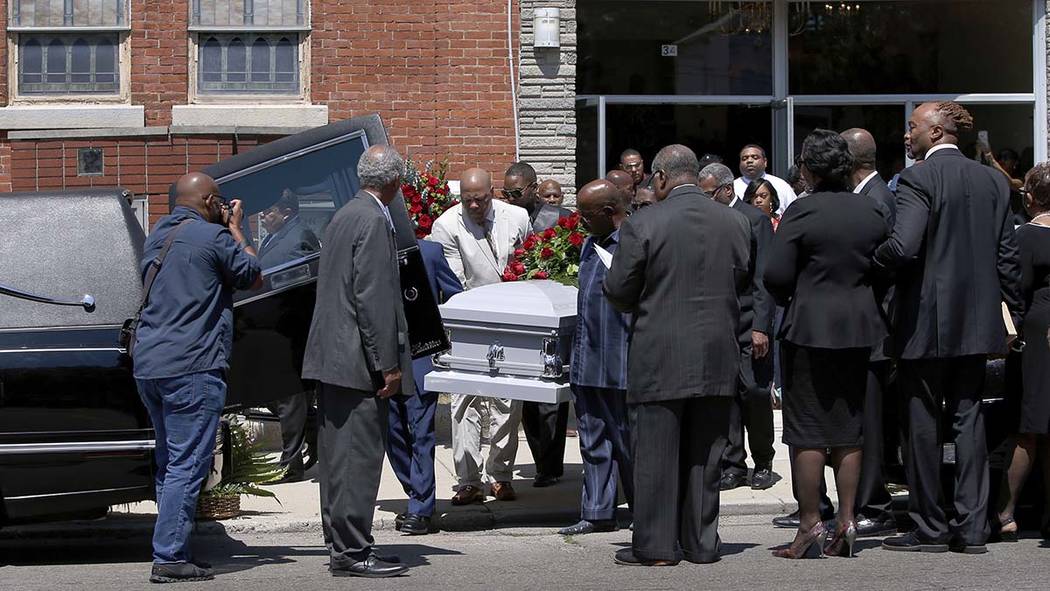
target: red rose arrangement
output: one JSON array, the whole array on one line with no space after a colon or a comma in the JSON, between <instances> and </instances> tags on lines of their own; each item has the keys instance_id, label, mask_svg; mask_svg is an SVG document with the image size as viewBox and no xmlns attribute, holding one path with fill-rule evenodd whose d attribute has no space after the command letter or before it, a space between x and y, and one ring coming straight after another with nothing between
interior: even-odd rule
<instances>
[{"instance_id":1,"label":"red rose arrangement","mask_svg":"<svg viewBox=\"0 0 1050 591\"><path fill-rule=\"evenodd\" d=\"M515 250L503 274L503 281L520 281L534 279L549 279L568 285L577 286L580 254L586 236L580 223L580 218L577 212L559 219L557 225L540 233L529 235L521 246Z\"/></svg>"},{"instance_id":2,"label":"red rose arrangement","mask_svg":"<svg viewBox=\"0 0 1050 591\"><path fill-rule=\"evenodd\" d=\"M416 238L424 238L431 233L433 223L442 213L459 202L450 193L446 178L448 166L447 158L437 165L429 160L420 171L411 158L407 158L401 189L407 211L415 226Z\"/></svg>"}]
</instances>

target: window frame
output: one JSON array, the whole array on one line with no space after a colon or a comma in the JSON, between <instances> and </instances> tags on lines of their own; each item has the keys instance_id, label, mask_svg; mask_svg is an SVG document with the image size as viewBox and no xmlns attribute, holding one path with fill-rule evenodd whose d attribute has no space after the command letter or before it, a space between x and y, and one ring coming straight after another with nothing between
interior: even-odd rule
<instances>
[{"instance_id":1,"label":"window frame","mask_svg":"<svg viewBox=\"0 0 1050 591\"><path fill-rule=\"evenodd\" d=\"M130 44L132 5L136 0L123 0L123 23L110 26L22 26L12 25L15 3L9 1L6 11L8 22L6 29L7 37L8 96L10 105L99 103L112 104L130 104L131 49ZM89 36L104 33L116 33L118 42L116 71L118 78L118 91L111 93L64 94L20 93L19 77L21 57L20 52L20 40L22 35Z\"/></svg>"},{"instance_id":2,"label":"window frame","mask_svg":"<svg viewBox=\"0 0 1050 591\"><path fill-rule=\"evenodd\" d=\"M188 105L217 105L240 104L285 105L294 104L307 105L311 104L311 66L312 0L304 0L304 23L300 25L277 26L267 25L249 25L245 24L216 26L193 24L193 11L196 0L189 0L188 5L189 14L188 39ZM291 93L211 92L199 89L200 61L201 44L211 35L234 35L238 34L271 35L285 34L292 38L298 38L297 61L299 85L298 92Z\"/></svg>"}]
</instances>

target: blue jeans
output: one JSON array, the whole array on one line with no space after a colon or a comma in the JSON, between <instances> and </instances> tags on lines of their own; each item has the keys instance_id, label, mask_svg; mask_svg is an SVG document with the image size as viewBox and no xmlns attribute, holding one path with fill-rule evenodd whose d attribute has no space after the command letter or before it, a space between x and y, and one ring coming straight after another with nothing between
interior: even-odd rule
<instances>
[{"instance_id":1,"label":"blue jeans","mask_svg":"<svg viewBox=\"0 0 1050 591\"><path fill-rule=\"evenodd\" d=\"M156 564L191 562L188 542L193 525L198 495L211 467L217 429L226 396L226 385L221 370L211 370L171 378L151 379L137 379L139 394L151 418L156 436L155 456L157 467L155 482L158 513L153 539L153 557Z\"/></svg>"}]
</instances>

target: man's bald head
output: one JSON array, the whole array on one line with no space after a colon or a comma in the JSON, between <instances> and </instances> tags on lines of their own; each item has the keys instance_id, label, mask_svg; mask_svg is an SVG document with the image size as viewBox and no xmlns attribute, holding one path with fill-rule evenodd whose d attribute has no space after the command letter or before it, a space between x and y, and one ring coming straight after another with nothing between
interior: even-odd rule
<instances>
[{"instance_id":1,"label":"man's bald head","mask_svg":"<svg viewBox=\"0 0 1050 591\"><path fill-rule=\"evenodd\" d=\"M606 236L615 230L626 216L627 208L626 192L608 179L600 179L591 182L584 186L577 195L577 208L584 224L590 232L600 237Z\"/></svg>"},{"instance_id":2,"label":"man's bald head","mask_svg":"<svg viewBox=\"0 0 1050 591\"><path fill-rule=\"evenodd\" d=\"M548 179L539 184L538 191L539 198L547 203L554 206L561 206L564 199L563 189L558 181L552 179Z\"/></svg>"},{"instance_id":3,"label":"man's bald head","mask_svg":"<svg viewBox=\"0 0 1050 591\"><path fill-rule=\"evenodd\" d=\"M627 195L631 195L633 193L635 184L634 179L631 174L623 170L612 170L607 173L605 180L609 181L614 185L624 191Z\"/></svg>"},{"instance_id":4,"label":"man's bald head","mask_svg":"<svg viewBox=\"0 0 1050 591\"><path fill-rule=\"evenodd\" d=\"M213 178L206 174L199 172L192 172L184 175L177 180L175 188L176 205L188 207L197 211L207 220L214 223L223 223L225 202L221 198L219 187Z\"/></svg>"},{"instance_id":5,"label":"man's bald head","mask_svg":"<svg viewBox=\"0 0 1050 591\"><path fill-rule=\"evenodd\" d=\"M666 198L674 188L688 184L698 184L700 168L695 152L686 146L679 144L673 144L662 148L653 161L654 189L658 199L662 200Z\"/></svg>"},{"instance_id":6,"label":"man's bald head","mask_svg":"<svg viewBox=\"0 0 1050 591\"><path fill-rule=\"evenodd\" d=\"M867 130L860 128L852 128L844 131L840 134L847 142L848 148L854 159L854 170L870 172L876 169L876 155L877 147L875 139Z\"/></svg>"},{"instance_id":7,"label":"man's bald head","mask_svg":"<svg viewBox=\"0 0 1050 591\"><path fill-rule=\"evenodd\" d=\"M471 220L479 225L483 225L486 217L492 206L493 193L491 175L486 170L478 168L470 168L463 172L460 178L461 205Z\"/></svg>"}]
</instances>

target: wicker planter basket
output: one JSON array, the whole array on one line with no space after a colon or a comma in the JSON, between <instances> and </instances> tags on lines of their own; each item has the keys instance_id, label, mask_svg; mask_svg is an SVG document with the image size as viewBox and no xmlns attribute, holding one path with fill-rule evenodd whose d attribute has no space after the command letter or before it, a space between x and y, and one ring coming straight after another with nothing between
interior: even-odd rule
<instances>
[{"instance_id":1,"label":"wicker planter basket","mask_svg":"<svg viewBox=\"0 0 1050 591\"><path fill-rule=\"evenodd\" d=\"M230 519L236 517L240 514L240 495L225 496L203 495L199 497L196 516L198 520L221 520Z\"/></svg>"}]
</instances>

